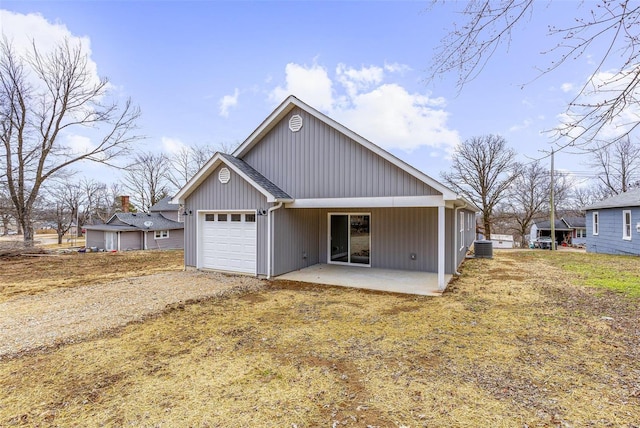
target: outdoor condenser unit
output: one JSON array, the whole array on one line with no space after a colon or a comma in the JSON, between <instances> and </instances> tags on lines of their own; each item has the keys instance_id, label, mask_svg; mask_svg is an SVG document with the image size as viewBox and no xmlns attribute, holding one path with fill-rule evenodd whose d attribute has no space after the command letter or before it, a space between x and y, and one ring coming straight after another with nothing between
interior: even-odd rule
<instances>
[{"instance_id":1,"label":"outdoor condenser unit","mask_svg":"<svg viewBox=\"0 0 640 428\"><path fill-rule=\"evenodd\" d=\"M476 241L474 244L475 258L493 258L493 242L489 240L482 240L480 241Z\"/></svg>"}]
</instances>

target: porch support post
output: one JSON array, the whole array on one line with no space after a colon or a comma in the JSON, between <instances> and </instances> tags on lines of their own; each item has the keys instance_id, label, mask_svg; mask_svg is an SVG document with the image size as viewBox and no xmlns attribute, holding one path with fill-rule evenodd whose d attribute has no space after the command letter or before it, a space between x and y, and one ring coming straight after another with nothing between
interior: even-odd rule
<instances>
[{"instance_id":1,"label":"porch support post","mask_svg":"<svg viewBox=\"0 0 640 428\"><path fill-rule=\"evenodd\" d=\"M445 287L445 206L439 206L438 209L438 287L440 291L444 291Z\"/></svg>"}]
</instances>

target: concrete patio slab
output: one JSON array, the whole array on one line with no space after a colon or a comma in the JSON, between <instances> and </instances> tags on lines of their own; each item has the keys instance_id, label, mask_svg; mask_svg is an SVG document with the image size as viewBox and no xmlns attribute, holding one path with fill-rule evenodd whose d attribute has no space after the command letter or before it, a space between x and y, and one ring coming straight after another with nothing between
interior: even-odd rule
<instances>
[{"instance_id":1,"label":"concrete patio slab","mask_svg":"<svg viewBox=\"0 0 640 428\"><path fill-rule=\"evenodd\" d=\"M435 273L412 271L383 269L364 267L327 264L317 264L304 269L287 273L273 279L278 280L286 280L357 288L398 293L431 296L441 296L442 292L438 288L438 275ZM445 275L445 284L451 280L452 275Z\"/></svg>"}]
</instances>

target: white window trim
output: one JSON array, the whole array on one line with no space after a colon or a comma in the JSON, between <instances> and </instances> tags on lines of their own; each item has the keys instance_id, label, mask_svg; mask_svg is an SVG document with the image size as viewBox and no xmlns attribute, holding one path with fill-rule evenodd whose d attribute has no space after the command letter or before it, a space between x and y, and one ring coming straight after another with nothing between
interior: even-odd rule
<instances>
[{"instance_id":1,"label":"white window trim","mask_svg":"<svg viewBox=\"0 0 640 428\"><path fill-rule=\"evenodd\" d=\"M464 249L465 243L465 238L464 229L465 231L464 222L464 212L462 211L461 210L459 218L460 224L460 245L461 243L460 250Z\"/></svg>"},{"instance_id":2,"label":"white window trim","mask_svg":"<svg viewBox=\"0 0 640 428\"><path fill-rule=\"evenodd\" d=\"M599 213L600 212L596 211L592 213L592 235L596 236L599 235Z\"/></svg>"},{"instance_id":3,"label":"white window trim","mask_svg":"<svg viewBox=\"0 0 640 428\"><path fill-rule=\"evenodd\" d=\"M631 210L624 210L622 211L623 221L623 235L622 239L625 240L629 240L629 242L632 238L632 223ZM628 215L629 220L628 224L626 221L627 219L627 213ZM627 235L627 231L629 232Z\"/></svg>"},{"instance_id":4,"label":"white window trim","mask_svg":"<svg viewBox=\"0 0 640 428\"><path fill-rule=\"evenodd\" d=\"M169 230L158 230L154 231L154 239L157 240L164 239L168 239L169 237ZM166 236L162 236L164 235L164 232L166 232Z\"/></svg>"}]
</instances>

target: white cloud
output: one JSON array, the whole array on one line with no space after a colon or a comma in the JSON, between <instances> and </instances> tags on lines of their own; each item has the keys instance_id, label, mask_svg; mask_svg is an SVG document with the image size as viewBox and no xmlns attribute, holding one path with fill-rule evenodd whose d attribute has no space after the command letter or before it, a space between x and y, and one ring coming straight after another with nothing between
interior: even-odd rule
<instances>
[{"instance_id":1,"label":"white cloud","mask_svg":"<svg viewBox=\"0 0 640 428\"><path fill-rule=\"evenodd\" d=\"M96 84L100 82L96 64L91 58L91 43L89 37L79 37L72 34L64 24L48 22L42 15L33 13L25 15L4 10L0 10L1 35L7 38L15 50L20 55L25 55L33 52L33 43L35 43L40 54L46 54L52 52L55 47L66 39L72 47L81 44L82 52L87 55L88 59L87 67L89 76L89 83Z\"/></svg>"},{"instance_id":2,"label":"white cloud","mask_svg":"<svg viewBox=\"0 0 640 428\"><path fill-rule=\"evenodd\" d=\"M298 97L318 109L326 111L330 111L333 105L332 82L327 73L326 69L314 63L314 65L307 67L293 63L289 63L285 68L286 80L286 87L277 86L270 94L270 100L276 103L280 103L290 95L294 95Z\"/></svg>"},{"instance_id":3,"label":"white cloud","mask_svg":"<svg viewBox=\"0 0 640 428\"><path fill-rule=\"evenodd\" d=\"M411 67L407 65L403 64L395 63L385 63L384 68L385 71L393 73L403 73L407 72L411 70Z\"/></svg>"},{"instance_id":4,"label":"white cloud","mask_svg":"<svg viewBox=\"0 0 640 428\"><path fill-rule=\"evenodd\" d=\"M634 102L627 102L619 106L611 120L604 122L602 116L611 105L611 101L630 88L640 65L637 64L621 72L600 72L592 76L584 90L580 93L575 106L558 116L559 126L568 137L574 139L580 137L587 139L595 138L605 140L611 140L619 137L628 131L640 121L640 105ZM640 91L637 87L634 93L627 95L627 101L640 98ZM590 117L583 116L591 111ZM593 114L597 110L598 114Z\"/></svg>"},{"instance_id":5,"label":"white cloud","mask_svg":"<svg viewBox=\"0 0 640 428\"><path fill-rule=\"evenodd\" d=\"M164 151L170 154L175 154L181 152L186 146L181 140L169 137L162 136L161 140Z\"/></svg>"},{"instance_id":6,"label":"white cloud","mask_svg":"<svg viewBox=\"0 0 640 428\"><path fill-rule=\"evenodd\" d=\"M566 93L569 92L570 92L573 90L574 86L572 83L563 83L561 86L561 90Z\"/></svg>"},{"instance_id":7,"label":"white cloud","mask_svg":"<svg viewBox=\"0 0 640 428\"><path fill-rule=\"evenodd\" d=\"M286 95L293 94L313 107L319 109L357 133L386 149L399 149L410 152L421 147L428 147L449 152L461 141L457 131L448 128L446 123L450 114L444 110L445 98L419 93L411 93L397 83L385 83L387 67L370 66L357 69L340 63L336 68L335 81L340 84L334 88L333 81L325 68L315 64L310 67L290 63L286 67L286 87L276 87L270 94L270 100L281 102ZM393 65L392 70L404 69L399 65Z\"/></svg>"},{"instance_id":8,"label":"white cloud","mask_svg":"<svg viewBox=\"0 0 640 428\"><path fill-rule=\"evenodd\" d=\"M509 129L510 132L516 132L525 129L529 128L533 121L529 119L525 119L522 123L511 126Z\"/></svg>"},{"instance_id":9,"label":"white cloud","mask_svg":"<svg viewBox=\"0 0 640 428\"><path fill-rule=\"evenodd\" d=\"M219 111L220 116L225 117L229 117L229 109L237 106L238 102L239 92L238 88L236 88L233 95L226 95L221 99L219 103L220 107L220 113Z\"/></svg>"},{"instance_id":10,"label":"white cloud","mask_svg":"<svg viewBox=\"0 0 640 428\"><path fill-rule=\"evenodd\" d=\"M383 81L384 73L383 68L375 66L365 67L358 69L348 67L342 63L337 66L336 71L337 79L343 86L346 90L348 95L352 97L356 95L360 92L368 89L375 85L379 84Z\"/></svg>"},{"instance_id":11,"label":"white cloud","mask_svg":"<svg viewBox=\"0 0 640 428\"><path fill-rule=\"evenodd\" d=\"M96 146L89 137L79 135L75 134L70 134L65 136L66 142L66 147L68 147L74 155L86 154L86 153L90 152L96 148Z\"/></svg>"}]
</instances>

